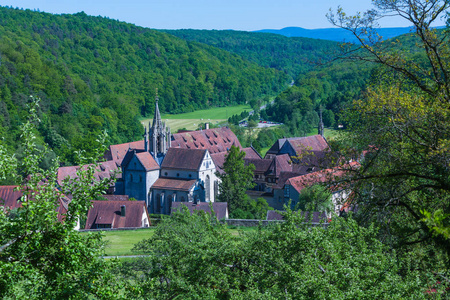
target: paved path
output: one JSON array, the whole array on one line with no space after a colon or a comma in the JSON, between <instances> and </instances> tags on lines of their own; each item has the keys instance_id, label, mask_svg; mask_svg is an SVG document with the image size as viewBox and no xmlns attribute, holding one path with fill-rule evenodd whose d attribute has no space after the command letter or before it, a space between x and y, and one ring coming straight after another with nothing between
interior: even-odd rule
<instances>
[{"instance_id":1,"label":"paved path","mask_svg":"<svg viewBox=\"0 0 450 300\"><path fill-rule=\"evenodd\" d=\"M101 257L105 259L122 258L135 258L144 257L148 257L151 255L125 255L121 256L117 255L119 256L103 256Z\"/></svg>"}]
</instances>

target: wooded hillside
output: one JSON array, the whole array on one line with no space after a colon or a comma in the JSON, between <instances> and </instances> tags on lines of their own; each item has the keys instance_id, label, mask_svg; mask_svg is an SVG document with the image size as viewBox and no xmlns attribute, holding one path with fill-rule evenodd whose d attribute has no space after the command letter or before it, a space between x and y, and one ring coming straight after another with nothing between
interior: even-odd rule
<instances>
[{"instance_id":1,"label":"wooded hillside","mask_svg":"<svg viewBox=\"0 0 450 300\"><path fill-rule=\"evenodd\" d=\"M10 150L15 151L18 129L24 118L29 95L33 94L41 99L39 116L43 120L39 130L41 139L47 143L67 162L74 162L69 153L73 150L94 145L97 133L105 129L110 137L109 143L127 142L139 138L143 131L138 121L138 116L147 116L153 113L155 91L158 87L160 98L160 109L164 112L178 113L214 106L224 106L248 101L251 97L277 93L286 85L288 79L285 74L274 69L264 68L220 49L194 42L188 42L164 33L101 17L92 17L82 13L71 15L58 15L0 7L0 133Z\"/></svg>"}]
</instances>

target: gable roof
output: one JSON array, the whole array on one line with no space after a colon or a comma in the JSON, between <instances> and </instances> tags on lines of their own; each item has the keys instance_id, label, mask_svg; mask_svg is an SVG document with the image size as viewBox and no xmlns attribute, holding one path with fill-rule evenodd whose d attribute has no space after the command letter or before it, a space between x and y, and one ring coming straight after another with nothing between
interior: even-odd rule
<instances>
[{"instance_id":1,"label":"gable roof","mask_svg":"<svg viewBox=\"0 0 450 300\"><path fill-rule=\"evenodd\" d=\"M171 214L178 211L181 211L182 207L185 206L188 208L191 214L195 211L203 211L209 214L211 213L211 210L210 205L212 205L215 214L217 219L219 220L228 218L228 211L227 202L201 202L194 204L196 203L190 202L172 202Z\"/></svg>"},{"instance_id":2,"label":"gable roof","mask_svg":"<svg viewBox=\"0 0 450 300\"><path fill-rule=\"evenodd\" d=\"M328 149L329 148L328 144L322 135L314 135L312 136L292 138L288 138L286 142L290 144L292 148L297 154L301 154L304 150L311 151L323 151ZM283 148L287 145L283 145L282 148Z\"/></svg>"},{"instance_id":3,"label":"gable roof","mask_svg":"<svg viewBox=\"0 0 450 300\"><path fill-rule=\"evenodd\" d=\"M284 144L287 139L285 138L281 139L278 139L271 147L266 153L266 157L269 154L275 155L278 154L278 153Z\"/></svg>"},{"instance_id":4,"label":"gable roof","mask_svg":"<svg viewBox=\"0 0 450 300\"><path fill-rule=\"evenodd\" d=\"M95 229L97 224L111 224L111 228L142 227L142 214L148 214L145 207L145 202L141 201L92 201L93 207L88 211L87 220L85 225L85 229ZM121 217L121 206L125 205L125 216Z\"/></svg>"},{"instance_id":5,"label":"gable roof","mask_svg":"<svg viewBox=\"0 0 450 300\"><path fill-rule=\"evenodd\" d=\"M114 145L110 145L104 156L106 160L110 160L117 161L119 166L127 153L129 149L142 149L142 151L145 147L144 143L144 139L143 140L133 142Z\"/></svg>"},{"instance_id":6,"label":"gable roof","mask_svg":"<svg viewBox=\"0 0 450 300\"><path fill-rule=\"evenodd\" d=\"M186 170L197 171L200 167L207 150L199 149L193 149L173 148L169 148L165 157L162 163L161 168L181 169Z\"/></svg>"},{"instance_id":7,"label":"gable roof","mask_svg":"<svg viewBox=\"0 0 450 300\"><path fill-rule=\"evenodd\" d=\"M176 179L162 178L158 178L151 188L154 189L170 190L189 191L195 184L197 180L195 179L190 180Z\"/></svg>"},{"instance_id":8,"label":"gable roof","mask_svg":"<svg viewBox=\"0 0 450 300\"><path fill-rule=\"evenodd\" d=\"M218 174L225 174L223 167L227 153L228 152L218 152L220 153L215 153L211 154L211 157L213 161L216 168L216 171L220 173Z\"/></svg>"},{"instance_id":9,"label":"gable roof","mask_svg":"<svg viewBox=\"0 0 450 300\"><path fill-rule=\"evenodd\" d=\"M234 145L241 148L239 141L234 133L227 127L223 127L219 128L215 128L205 130L186 132L172 134L171 147L177 148L198 149L208 149L211 154L215 153L228 151L232 147L230 146Z\"/></svg>"},{"instance_id":10,"label":"gable roof","mask_svg":"<svg viewBox=\"0 0 450 300\"><path fill-rule=\"evenodd\" d=\"M270 166L271 171L274 176L279 177L281 172L288 172L292 171L291 159L290 158L288 154L282 154L284 155L279 155L274 157Z\"/></svg>"},{"instance_id":11,"label":"gable roof","mask_svg":"<svg viewBox=\"0 0 450 300\"><path fill-rule=\"evenodd\" d=\"M138 160L142 165L147 172L152 170L156 170L160 169L160 168L159 164L155 161L154 157L148 152L143 151L145 152L136 153L136 156Z\"/></svg>"},{"instance_id":12,"label":"gable roof","mask_svg":"<svg viewBox=\"0 0 450 300\"><path fill-rule=\"evenodd\" d=\"M13 209L21 206L21 204L19 201L22 196L22 192L15 189L19 186L0 186L0 206L9 207L7 208Z\"/></svg>"},{"instance_id":13,"label":"gable roof","mask_svg":"<svg viewBox=\"0 0 450 300\"><path fill-rule=\"evenodd\" d=\"M20 200L23 195L22 191L15 189L19 186L0 186L0 206L4 206L5 208L12 209L22 207L22 204ZM58 213L58 221L62 223L64 216L67 212L70 201L71 200L57 190L60 196L58 200L59 200L59 205L55 209Z\"/></svg>"},{"instance_id":14,"label":"gable roof","mask_svg":"<svg viewBox=\"0 0 450 300\"><path fill-rule=\"evenodd\" d=\"M246 153L245 158L249 158L262 159L262 157L256 150L252 145L251 147L243 148L242 151L244 151Z\"/></svg>"},{"instance_id":15,"label":"gable roof","mask_svg":"<svg viewBox=\"0 0 450 300\"><path fill-rule=\"evenodd\" d=\"M256 167L255 168L254 172L263 173L267 173L272 163L272 160L270 159L262 159L244 158L244 162L246 166L252 164Z\"/></svg>"},{"instance_id":16,"label":"gable roof","mask_svg":"<svg viewBox=\"0 0 450 300\"><path fill-rule=\"evenodd\" d=\"M94 176L97 180L101 180L107 178L111 178L115 171L118 170L119 164L115 161L104 161L106 162L101 162L95 171ZM68 177L72 179L77 178L77 172L80 166L69 166L63 167L58 168L57 175L57 183L62 187L64 179ZM120 178L120 173L116 175ZM86 165L82 167L88 167Z\"/></svg>"},{"instance_id":17,"label":"gable roof","mask_svg":"<svg viewBox=\"0 0 450 300\"><path fill-rule=\"evenodd\" d=\"M266 155L278 155L283 148L283 152L286 148L286 147L290 146L297 155L302 153L304 150L313 151L323 151L328 150L329 146L324 137L320 135L312 135L314 136L300 137L288 138L278 139L267 152Z\"/></svg>"},{"instance_id":18,"label":"gable roof","mask_svg":"<svg viewBox=\"0 0 450 300\"><path fill-rule=\"evenodd\" d=\"M322 170L312 173L290 178L285 183L290 185L299 192L304 188L312 185L318 183L323 183L334 180L337 178L342 177L348 174L349 170L358 168L360 164L356 162L353 162L347 165L350 169L345 169L341 167L337 167L335 168Z\"/></svg>"}]
</instances>

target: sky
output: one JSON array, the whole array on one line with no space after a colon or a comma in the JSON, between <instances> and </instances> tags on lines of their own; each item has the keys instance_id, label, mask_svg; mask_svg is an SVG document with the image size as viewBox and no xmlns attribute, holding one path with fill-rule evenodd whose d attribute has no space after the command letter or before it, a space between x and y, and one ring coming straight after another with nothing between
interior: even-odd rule
<instances>
[{"instance_id":1,"label":"sky","mask_svg":"<svg viewBox=\"0 0 450 300\"><path fill-rule=\"evenodd\" d=\"M250 31L264 29L279 29L292 26L312 29L332 27L325 16L331 7L334 11L339 4L347 14L366 11L371 8L371 0L16 0L4 1L0 0L0 6L10 6L57 14L68 13L72 14L83 11L89 15L107 17L145 27L160 29L214 29L221 30L228 29ZM380 22L381 27L405 27L410 25L400 18L387 18ZM441 21L436 26L445 25Z\"/></svg>"}]
</instances>

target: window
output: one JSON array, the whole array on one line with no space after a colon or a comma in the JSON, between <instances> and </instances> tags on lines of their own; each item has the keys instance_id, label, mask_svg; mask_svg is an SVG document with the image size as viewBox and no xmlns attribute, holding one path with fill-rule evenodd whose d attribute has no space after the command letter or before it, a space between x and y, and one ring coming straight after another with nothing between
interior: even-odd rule
<instances>
[{"instance_id":1,"label":"window","mask_svg":"<svg viewBox=\"0 0 450 300\"><path fill-rule=\"evenodd\" d=\"M143 176L139 175L139 182L142 182L142 177Z\"/></svg>"},{"instance_id":2,"label":"window","mask_svg":"<svg viewBox=\"0 0 450 300\"><path fill-rule=\"evenodd\" d=\"M179 177L180 175L178 172L176 176Z\"/></svg>"},{"instance_id":3,"label":"window","mask_svg":"<svg viewBox=\"0 0 450 300\"><path fill-rule=\"evenodd\" d=\"M285 197L289 197L290 187L289 185L285 185L284 191L284 195Z\"/></svg>"},{"instance_id":4,"label":"window","mask_svg":"<svg viewBox=\"0 0 450 300\"><path fill-rule=\"evenodd\" d=\"M193 177L192 176L192 174L189 174L189 178Z\"/></svg>"},{"instance_id":5,"label":"window","mask_svg":"<svg viewBox=\"0 0 450 300\"><path fill-rule=\"evenodd\" d=\"M134 175L130 174L130 181L133 182L133 176Z\"/></svg>"},{"instance_id":6,"label":"window","mask_svg":"<svg viewBox=\"0 0 450 300\"><path fill-rule=\"evenodd\" d=\"M166 177L168 174L166 171L165 173L164 173Z\"/></svg>"}]
</instances>

